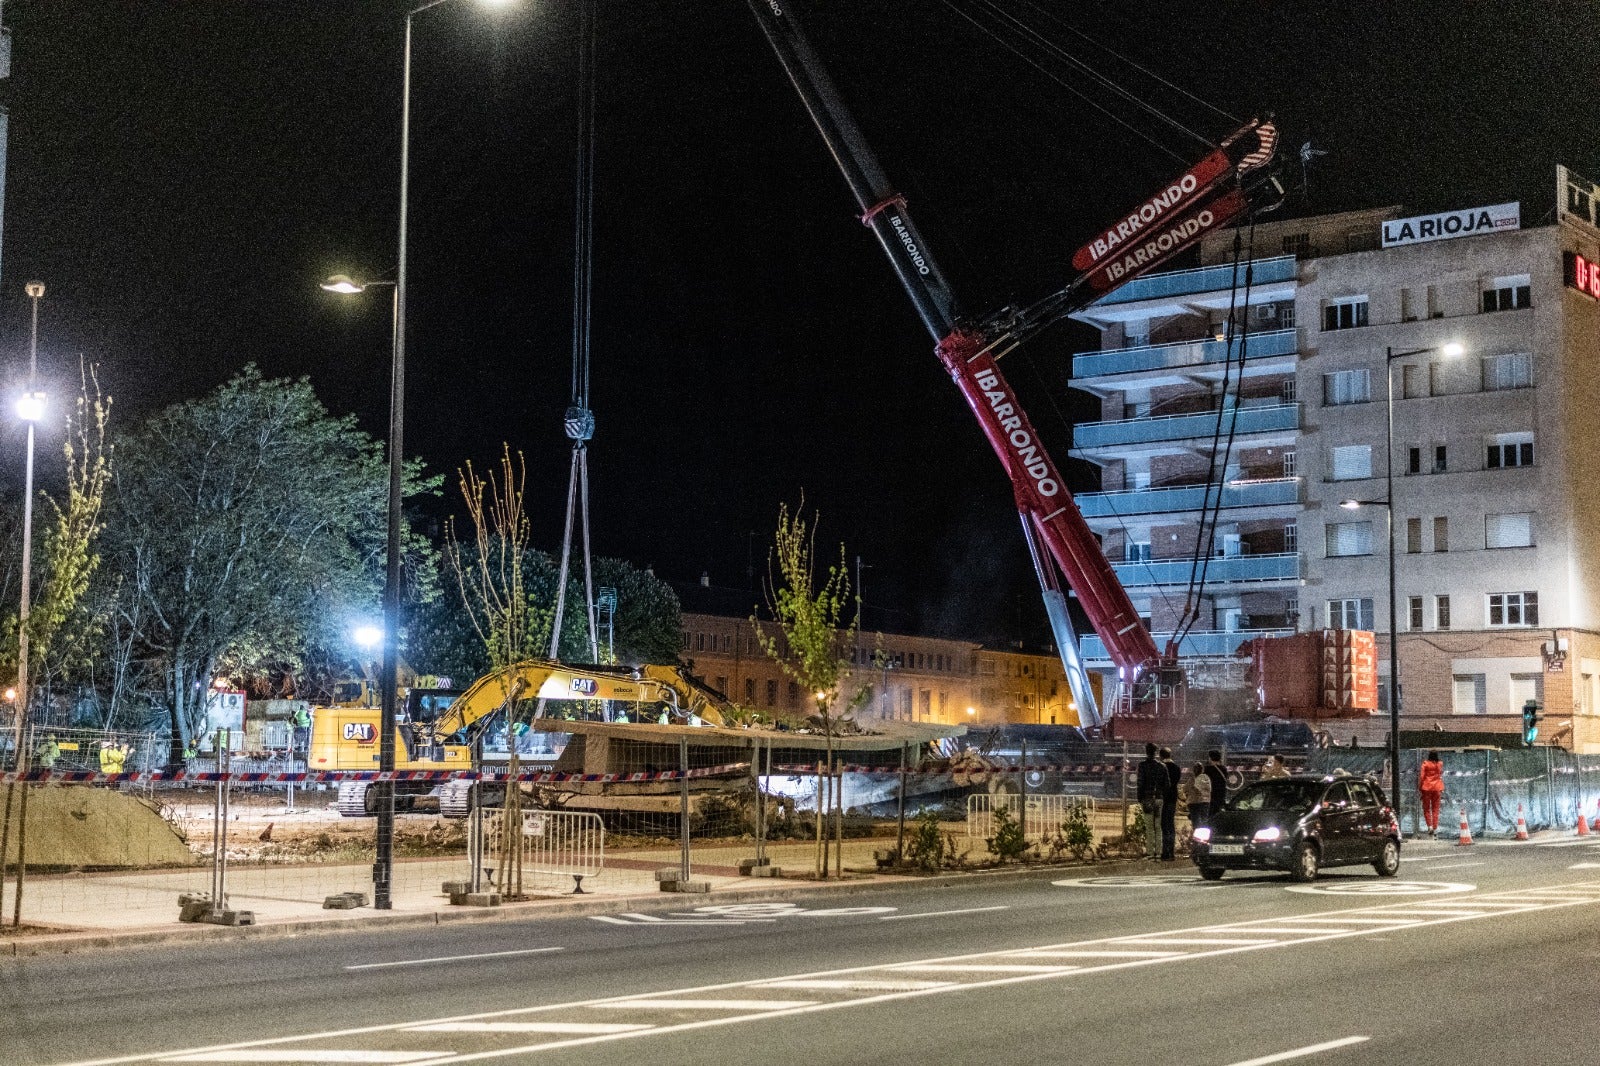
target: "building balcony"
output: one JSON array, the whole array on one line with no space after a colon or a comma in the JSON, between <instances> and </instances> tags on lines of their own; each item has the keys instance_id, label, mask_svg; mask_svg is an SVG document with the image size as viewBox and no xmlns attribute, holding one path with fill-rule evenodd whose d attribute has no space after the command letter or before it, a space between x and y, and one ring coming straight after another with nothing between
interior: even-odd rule
<instances>
[{"instance_id":1,"label":"building balcony","mask_svg":"<svg viewBox=\"0 0 1600 1066\"><path fill-rule=\"evenodd\" d=\"M1226 631L1192 631L1181 640L1178 651L1180 659L1233 659L1240 646L1258 637L1292 635L1295 630L1285 629ZM1112 665L1100 637L1091 634L1080 639L1080 654L1087 666L1101 668ZM1156 646L1163 651L1173 635L1169 633L1152 634Z\"/></svg>"},{"instance_id":2,"label":"building balcony","mask_svg":"<svg viewBox=\"0 0 1600 1066\"><path fill-rule=\"evenodd\" d=\"M1295 584L1300 578L1300 559L1297 552L1259 555L1219 556L1211 558L1205 571L1208 590L1235 583L1264 584ZM1189 581L1195 561L1191 558L1114 563L1113 568L1120 582L1128 588L1168 585L1186 585Z\"/></svg>"},{"instance_id":3,"label":"building balcony","mask_svg":"<svg viewBox=\"0 0 1600 1066\"><path fill-rule=\"evenodd\" d=\"M1232 343L1212 339L1081 353L1073 356L1073 387L1099 394L1122 391L1132 387L1149 388L1220 380L1231 358L1237 363L1239 337ZM1298 348L1298 330L1290 329L1248 334L1243 343L1246 377L1292 372Z\"/></svg>"},{"instance_id":4,"label":"building balcony","mask_svg":"<svg viewBox=\"0 0 1600 1066\"><path fill-rule=\"evenodd\" d=\"M1242 263L1237 270L1232 263L1153 274L1128 282L1071 317L1103 327L1107 324L1227 309L1232 305L1244 306L1246 299L1245 271ZM1255 260L1248 296L1249 306L1293 299L1299 267L1294 255Z\"/></svg>"},{"instance_id":5,"label":"building balcony","mask_svg":"<svg viewBox=\"0 0 1600 1066\"><path fill-rule=\"evenodd\" d=\"M1207 501L1207 486L1193 485L1079 494L1075 499L1084 518L1119 518L1137 515L1179 513L1199 510ZM1298 507L1301 501L1301 478L1284 478L1232 481L1222 487L1221 507L1228 509L1254 507ZM1215 505L1216 493L1211 491L1209 503Z\"/></svg>"},{"instance_id":6,"label":"building balcony","mask_svg":"<svg viewBox=\"0 0 1600 1066\"><path fill-rule=\"evenodd\" d=\"M1078 424L1074 429L1074 448L1080 452L1112 452L1106 458L1124 457L1130 451L1158 454L1177 450L1170 445L1203 437L1208 443L1218 428L1217 411L1211 411ZM1235 436L1277 434L1283 443L1289 443L1297 436L1300 423L1300 409L1297 403L1241 407L1232 429ZM1231 414L1221 420L1221 431L1225 436L1230 430ZM1251 441L1251 446L1272 443L1267 441Z\"/></svg>"}]
</instances>

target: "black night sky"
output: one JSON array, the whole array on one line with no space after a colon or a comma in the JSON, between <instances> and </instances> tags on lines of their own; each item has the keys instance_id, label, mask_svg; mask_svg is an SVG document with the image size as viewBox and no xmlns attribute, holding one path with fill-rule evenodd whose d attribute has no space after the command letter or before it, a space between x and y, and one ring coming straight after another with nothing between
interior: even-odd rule
<instances>
[{"instance_id":1,"label":"black night sky","mask_svg":"<svg viewBox=\"0 0 1600 1066\"><path fill-rule=\"evenodd\" d=\"M760 564L779 502L805 498L822 512L821 542L864 557L869 626L990 640L1045 636L1008 486L868 232L743 1L600 3L592 397L600 428L591 449L595 550L652 566L665 578L743 587L752 549ZM122 422L210 389L252 360L272 375L310 375L326 403L381 436L387 427L388 290L342 299L316 287L329 272L393 276L404 2L397 0L14 0L2 9L13 34L13 75L0 89L11 118L0 279L0 346L9 385L26 371L27 279L45 280L40 356L45 375L68 381L81 354L97 364ZM1521 199L1525 226L1549 220L1557 162L1600 179L1600 7L1588 2L1042 3L993 0L1212 138L1232 129L1230 120L1132 73L1071 33L1079 30L1234 116L1275 111L1290 155L1307 139L1325 150L1290 209L1305 213L1398 203L1418 212ZM557 548L570 452L560 424L569 389L577 18L572 0L515 0L502 11L456 0L415 18L406 449L440 472L494 460L503 440L526 452L538 540ZM1202 149L1068 73L1116 122L1003 49L964 18L991 0L793 0L813 40L970 311L1040 296L1065 281L1072 248L1184 165L1144 136L1192 160ZM1092 332L1061 326L1006 363L1059 460L1069 444L1068 355L1095 346ZM21 482L19 431L0 431L4 482ZM43 477L61 461L47 433Z\"/></svg>"}]
</instances>

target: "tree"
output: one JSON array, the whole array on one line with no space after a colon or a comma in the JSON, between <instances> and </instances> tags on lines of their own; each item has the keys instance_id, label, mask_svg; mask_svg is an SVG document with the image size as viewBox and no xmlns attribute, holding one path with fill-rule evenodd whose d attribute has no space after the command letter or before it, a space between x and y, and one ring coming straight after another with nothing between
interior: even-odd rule
<instances>
[{"instance_id":1,"label":"tree","mask_svg":"<svg viewBox=\"0 0 1600 1066\"><path fill-rule=\"evenodd\" d=\"M681 604L675 591L650 570L640 570L624 560L600 557L593 560L596 586L614 588L618 594L614 630L615 660L624 665L677 663L681 639ZM602 655L606 650L605 639L607 635L602 628Z\"/></svg>"},{"instance_id":2,"label":"tree","mask_svg":"<svg viewBox=\"0 0 1600 1066\"><path fill-rule=\"evenodd\" d=\"M383 448L356 427L353 416L331 416L306 380L268 380L252 365L207 397L170 406L119 443L107 513L106 552L125 580L113 607L129 658L149 658L159 666L176 757L203 719L206 687L219 668L242 671L266 664L298 663L308 649L336 645L353 619L368 615L381 590L387 490ZM428 587L431 559L410 541L405 570L412 596ZM410 496L431 488L415 462L406 469L405 492Z\"/></svg>"},{"instance_id":3,"label":"tree","mask_svg":"<svg viewBox=\"0 0 1600 1066\"><path fill-rule=\"evenodd\" d=\"M871 688L863 685L848 697L842 697L841 686L851 667L845 651L853 646L859 621L859 599L852 617L844 619L852 598L844 544L840 544L838 562L829 566L822 584L817 584L813 526L806 521L803 501L792 516L786 504L781 506L764 589L776 634L769 632L757 617L750 618L760 646L803 691L814 696L818 709L817 721L825 737L827 766L833 767L833 741L838 725L870 697ZM826 856L818 873L827 877ZM820 801L817 815L823 819Z\"/></svg>"}]
</instances>

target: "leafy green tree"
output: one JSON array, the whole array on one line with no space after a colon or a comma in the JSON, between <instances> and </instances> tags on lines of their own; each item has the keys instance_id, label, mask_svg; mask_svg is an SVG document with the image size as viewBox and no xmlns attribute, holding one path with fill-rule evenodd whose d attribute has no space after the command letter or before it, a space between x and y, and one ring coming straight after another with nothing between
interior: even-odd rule
<instances>
[{"instance_id":1,"label":"leafy green tree","mask_svg":"<svg viewBox=\"0 0 1600 1066\"><path fill-rule=\"evenodd\" d=\"M168 407L120 442L108 501L105 546L108 561L124 578L113 608L129 660L148 660L159 668L175 754L190 740L203 717L206 687L219 668L246 671L268 664L298 664L309 649L337 645L353 618L369 617L381 594L388 472L381 445L357 428L353 416L331 416L306 380L266 379L252 365L208 396ZM408 549L405 572L412 599L429 584L429 555ZM433 488L413 462L406 471L405 493L411 495Z\"/></svg>"},{"instance_id":2,"label":"leafy green tree","mask_svg":"<svg viewBox=\"0 0 1600 1066\"><path fill-rule=\"evenodd\" d=\"M650 570L641 570L622 559L597 557L594 561L596 587L611 587L617 590L617 605L614 640L616 661L627 665L650 664L671 664L678 661L681 638L681 604L675 591ZM603 656L606 650L606 633L603 626L600 637Z\"/></svg>"},{"instance_id":3,"label":"leafy green tree","mask_svg":"<svg viewBox=\"0 0 1600 1066\"><path fill-rule=\"evenodd\" d=\"M818 711L816 721L824 735L828 767L833 766L833 740L840 724L870 697L871 689L863 685L847 696L840 690L851 669L847 654L853 646L859 622L859 600L854 600L855 613L845 620L852 601L844 544L840 543L838 563L830 564L823 579L818 583L813 526L804 518L804 501L792 516L786 504L781 506L765 584L767 604L776 631L771 631L759 618L751 617L759 645L783 672L816 700ZM827 877L826 859L819 873Z\"/></svg>"}]
</instances>

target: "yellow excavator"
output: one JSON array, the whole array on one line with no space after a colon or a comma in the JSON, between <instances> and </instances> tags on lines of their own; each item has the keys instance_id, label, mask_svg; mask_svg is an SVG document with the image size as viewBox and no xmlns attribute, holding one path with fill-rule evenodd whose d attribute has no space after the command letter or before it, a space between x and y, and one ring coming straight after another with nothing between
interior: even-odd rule
<instances>
[{"instance_id":1,"label":"yellow excavator","mask_svg":"<svg viewBox=\"0 0 1600 1066\"><path fill-rule=\"evenodd\" d=\"M534 701L606 701L614 711L622 703L631 723L667 722L724 726L726 699L676 666L645 665L631 668L575 665L533 659L486 674L460 693L416 686L407 689L396 713L395 764L396 771L472 770L472 743L497 712L505 708L516 719L519 704ZM381 709L369 706L331 706L314 710L307 766L310 771L378 770ZM466 817L474 804L495 805L503 795L503 787L467 780L395 782L396 810L413 810L437 800L440 813L447 817ZM368 817L376 814L370 782L341 781L337 807L344 817Z\"/></svg>"}]
</instances>

